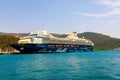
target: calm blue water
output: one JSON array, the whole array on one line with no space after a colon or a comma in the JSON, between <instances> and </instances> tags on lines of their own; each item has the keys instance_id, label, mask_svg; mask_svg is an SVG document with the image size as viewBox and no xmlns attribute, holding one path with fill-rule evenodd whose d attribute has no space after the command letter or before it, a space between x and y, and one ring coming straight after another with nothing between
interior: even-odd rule
<instances>
[{"instance_id":1,"label":"calm blue water","mask_svg":"<svg viewBox=\"0 0 120 80\"><path fill-rule=\"evenodd\" d=\"M120 50L112 51L114 50L107 50L105 51L99 51L87 52L63 53L55 54L57 53L49 54L28 54L10 55L0 55L0 80L120 80Z\"/></svg>"}]
</instances>

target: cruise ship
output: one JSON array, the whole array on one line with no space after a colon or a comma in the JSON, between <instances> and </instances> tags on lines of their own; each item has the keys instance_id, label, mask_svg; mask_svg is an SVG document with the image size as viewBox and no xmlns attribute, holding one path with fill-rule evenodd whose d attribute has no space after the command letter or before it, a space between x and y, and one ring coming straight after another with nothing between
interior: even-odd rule
<instances>
[{"instance_id":1,"label":"cruise ship","mask_svg":"<svg viewBox=\"0 0 120 80\"><path fill-rule=\"evenodd\" d=\"M72 33L67 36L68 37L62 38L53 36L52 34L47 32L48 31L39 31L35 32L32 32L26 36L25 37L21 37L18 42L17 44L12 44L11 46L22 53L47 53L62 52L69 52L84 51L93 51L94 45L94 43L90 40L83 38L78 38L77 33L75 32Z\"/></svg>"}]
</instances>

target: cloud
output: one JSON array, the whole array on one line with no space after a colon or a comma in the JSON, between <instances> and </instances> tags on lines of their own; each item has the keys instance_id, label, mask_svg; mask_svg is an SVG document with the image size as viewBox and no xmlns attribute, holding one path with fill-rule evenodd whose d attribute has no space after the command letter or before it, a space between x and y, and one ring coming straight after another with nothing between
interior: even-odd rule
<instances>
[{"instance_id":1,"label":"cloud","mask_svg":"<svg viewBox=\"0 0 120 80\"><path fill-rule=\"evenodd\" d=\"M114 9L105 13L100 14L90 13L86 13L74 12L72 13L79 15L85 16L98 17L104 17L114 15L120 14L120 9L118 8L114 8Z\"/></svg>"},{"instance_id":2,"label":"cloud","mask_svg":"<svg viewBox=\"0 0 120 80\"><path fill-rule=\"evenodd\" d=\"M120 0L99 0L98 2L103 5L111 7L120 7Z\"/></svg>"},{"instance_id":3,"label":"cloud","mask_svg":"<svg viewBox=\"0 0 120 80\"><path fill-rule=\"evenodd\" d=\"M116 21L109 21L105 23L105 27L106 25L108 27L113 25L116 24Z\"/></svg>"}]
</instances>

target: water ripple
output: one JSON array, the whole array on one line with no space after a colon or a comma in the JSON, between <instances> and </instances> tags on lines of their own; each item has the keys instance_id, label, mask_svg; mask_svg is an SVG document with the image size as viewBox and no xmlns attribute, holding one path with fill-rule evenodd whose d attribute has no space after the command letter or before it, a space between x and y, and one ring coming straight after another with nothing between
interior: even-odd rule
<instances>
[{"instance_id":1,"label":"water ripple","mask_svg":"<svg viewBox=\"0 0 120 80\"><path fill-rule=\"evenodd\" d=\"M63 54L65 53L57 54L56 53L50 54L29 54L21 55L3 55L5 56L0 55L0 80L39 80L120 80L120 51L115 51L109 50L111 51L100 51L77 53L73 53Z\"/></svg>"}]
</instances>

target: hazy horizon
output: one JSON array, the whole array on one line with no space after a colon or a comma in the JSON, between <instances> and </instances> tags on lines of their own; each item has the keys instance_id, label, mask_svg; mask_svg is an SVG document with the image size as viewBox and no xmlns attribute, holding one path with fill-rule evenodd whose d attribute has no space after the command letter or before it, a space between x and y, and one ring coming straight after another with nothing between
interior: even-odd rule
<instances>
[{"instance_id":1,"label":"hazy horizon","mask_svg":"<svg viewBox=\"0 0 120 80\"><path fill-rule=\"evenodd\" d=\"M67 34L75 31L80 33L85 32L92 32L99 33L111 36L111 37L120 38L120 22L119 24L120 18L120 0L0 0L0 32L15 33L25 33L38 31L43 30L47 30L48 32L66 34L67 32Z\"/></svg>"}]
</instances>

